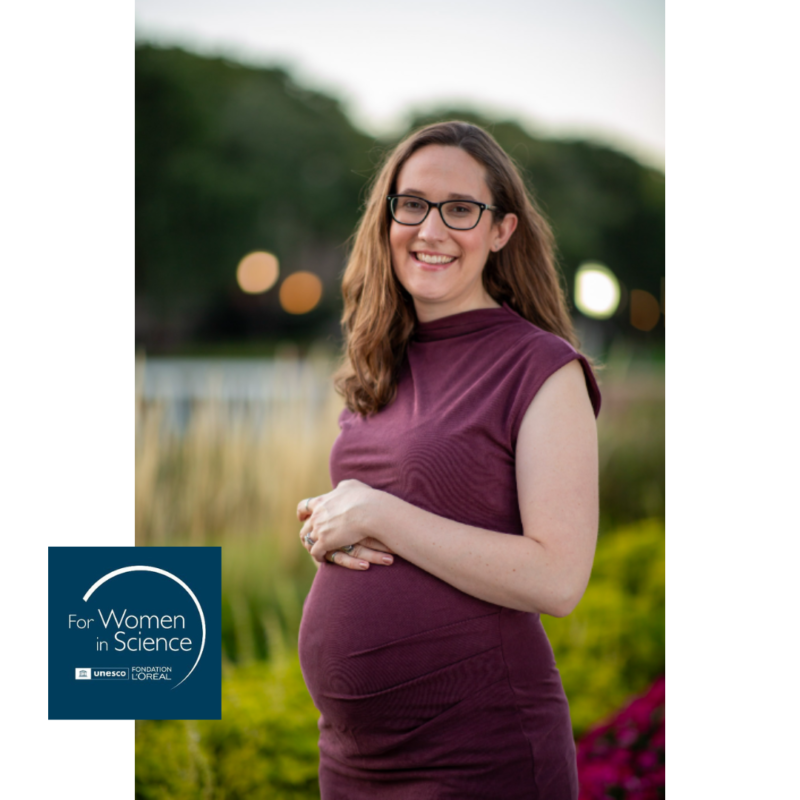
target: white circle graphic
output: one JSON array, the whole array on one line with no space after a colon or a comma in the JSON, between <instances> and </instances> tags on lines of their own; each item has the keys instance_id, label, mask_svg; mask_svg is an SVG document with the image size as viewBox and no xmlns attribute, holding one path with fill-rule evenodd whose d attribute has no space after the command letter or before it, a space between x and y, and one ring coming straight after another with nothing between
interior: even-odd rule
<instances>
[{"instance_id":1,"label":"white circle graphic","mask_svg":"<svg viewBox=\"0 0 800 800\"><path fill-rule=\"evenodd\" d=\"M176 689L189 677L196 667L203 653L206 637L206 626L204 614L201 606L197 598L188 585L179 578L166 570L154 567L141 565L139 566L129 566L115 570L107 574L94 583L84 596L82 600L87 601L97 588L110 579L124 573L135 571L145 571L154 572L170 578L178 583L190 596L197 607L200 616L202 627L202 638L200 650L197 659L189 672L172 690Z\"/></svg>"}]
</instances>

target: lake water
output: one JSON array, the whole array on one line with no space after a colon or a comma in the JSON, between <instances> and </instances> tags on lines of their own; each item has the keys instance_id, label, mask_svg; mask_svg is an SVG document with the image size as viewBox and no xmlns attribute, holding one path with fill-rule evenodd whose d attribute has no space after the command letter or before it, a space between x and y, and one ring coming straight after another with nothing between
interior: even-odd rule
<instances>
[{"instance_id":1,"label":"lake water","mask_svg":"<svg viewBox=\"0 0 800 800\"><path fill-rule=\"evenodd\" d=\"M332 384L331 377L336 365L333 361L318 359L224 359L201 358L137 358L136 390L137 402L146 409L157 405L163 409L165 420L170 428L184 429L193 412L202 404L212 403L227 408L229 418L233 420L245 414L257 419L274 411L277 406L302 405L309 415L319 414L331 398Z\"/></svg>"}]
</instances>

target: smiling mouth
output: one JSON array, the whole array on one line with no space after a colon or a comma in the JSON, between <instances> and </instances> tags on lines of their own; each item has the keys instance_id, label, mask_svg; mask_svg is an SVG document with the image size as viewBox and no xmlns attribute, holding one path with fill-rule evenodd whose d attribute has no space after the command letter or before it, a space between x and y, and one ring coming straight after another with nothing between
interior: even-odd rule
<instances>
[{"instance_id":1,"label":"smiling mouth","mask_svg":"<svg viewBox=\"0 0 800 800\"><path fill-rule=\"evenodd\" d=\"M417 252L412 252L413 257L422 263L430 265L440 266L449 264L456 260L456 256L437 255L433 255Z\"/></svg>"}]
</instances>

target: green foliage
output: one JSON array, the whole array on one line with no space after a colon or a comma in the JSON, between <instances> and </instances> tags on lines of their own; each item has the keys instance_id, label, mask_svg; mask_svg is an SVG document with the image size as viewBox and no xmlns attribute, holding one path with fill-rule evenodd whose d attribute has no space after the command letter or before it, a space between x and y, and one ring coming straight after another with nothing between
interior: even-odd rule
<instances>
[{"instance_id":1,"label":"green foliage","mask_svg":"<svg viewBox=\"0 0 800 800\"><path fill-rule=\"evenodd\" d=\"M137 721L135 754L136 764L135 789L137 800L190 800L213 797L208 761L198 744L197 722L189 721Z\"/></svg>"},{"instance_id":2,"label":"green foliage","mask_svg":"<svg viewBox=\"0 0 800 800\"><path fill-rule=\"evenodd\" d=\"M267 797L271 800L302 800L319 797L317 777L317 713L307 692L295 655L289 659L278 659L269 664L262 662L225 671L222 689L222 719L218 721L177 722L173 721L139 721L136 730L136 800L193 800L197 798L236 800Z\"/></svg>"},{"instance_id":3,"label":"green foliage","mask_svg":"<svg viewBox=\"0 0 800 800\"><path fill-rule=\"evenodd\" d=\"M637 391L634 380L618 380L615 384L608 382L602 388L604 400L598 423L600 515L600 531L608 531L644 518L665 518L665 414L662 373L654 382L640 384L643 395L632 400L618 396Z\"/></svg>"},{"instance_id":4,"label":"green foliage","mask_svg":"<svg viewBox=\"0 0 800 800\"><path fill-rule=\"evenodd\" d=\"M281 655L296 648L303 603L316 571L312 561L298 544L299 558L292 569L288 558L279 560L274 542L266 538L257 542L241 541L226 541L222 549L222 642L224 658L237 664Z\"/></svg>"},{"instance_id":5,"label":"green foliage","mask_svg":"<svg viewBox=\"0 0 800 800\"><path fill-rule=\"evenodd\" d=\"M136 130L137 292L156 300L175 301L181 297L205 298L233 287L235 266L244 254L255 249L270 249L287 268L297 268L302 252L317 243L335 249L350 235L357 218L360 192L371 165L369 154L374 142L353 128L334 99L299 88L283 70L249 68L218 58L204 58L181 50L139 46L136 51Z\"/></svg>"},{"instance_id":6,"label":"green foliage","mask_svg":"<svg viewBox=\"0 0 800 800\"><path fill-rule=\"evenodd\" d=\"M621 706L631 694L642 691L665 670L665 584L664 580L665 552L664 523L656 519L643 521L604 535L599 540L591 579L585 595L574 612L565 618L544 617L543 622L552 645L570 706L576 736Z\"/></svg>"},{"instance_id":7,"label":"green foliage","mask_svg":"<svg viewBox=\"0 0 800 800\"><path fill-rule=\"evenodd\" d=\"M222 691L222 721L139 721L136 726L136 797L140 800L237 800L248 798L302 799L318 797L317 772L317 713L306 690L294 647L272 647L270 663L259 661L225 668ZM572 615L562 619L544 618L570 704L574 730L577 735L622 706L631 695L645 689L664 669L664 527L662 521L648 520L608 533L599 539L592 578L584 598Z\"/></svg>"}]
</instances>

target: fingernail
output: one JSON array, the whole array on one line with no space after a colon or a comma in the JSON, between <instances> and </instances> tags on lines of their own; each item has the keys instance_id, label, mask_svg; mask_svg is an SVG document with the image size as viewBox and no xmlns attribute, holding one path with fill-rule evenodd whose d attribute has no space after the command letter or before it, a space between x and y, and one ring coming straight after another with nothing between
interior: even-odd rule
<instances>
[{"instance_id":1,"label":"fingernail","mask_svg":"<svg viewBox=\"0 0 800 800\"><path fill-rule=\"evenodd\" d=\"M392 564L393 560L392 556L386 555L381 557L382 562L386 564Z\"/></svg>"},{"instance_id":2,"label":"fingernail","mask_svg":"<svg viewBox=\"0 0 800 800\"><path fill-rule=\"evenodd\" d=\"M359 562L359 567L363 569L367 569L369 566L368 562L362 561Z\"/></svg>"}]
</instances>

